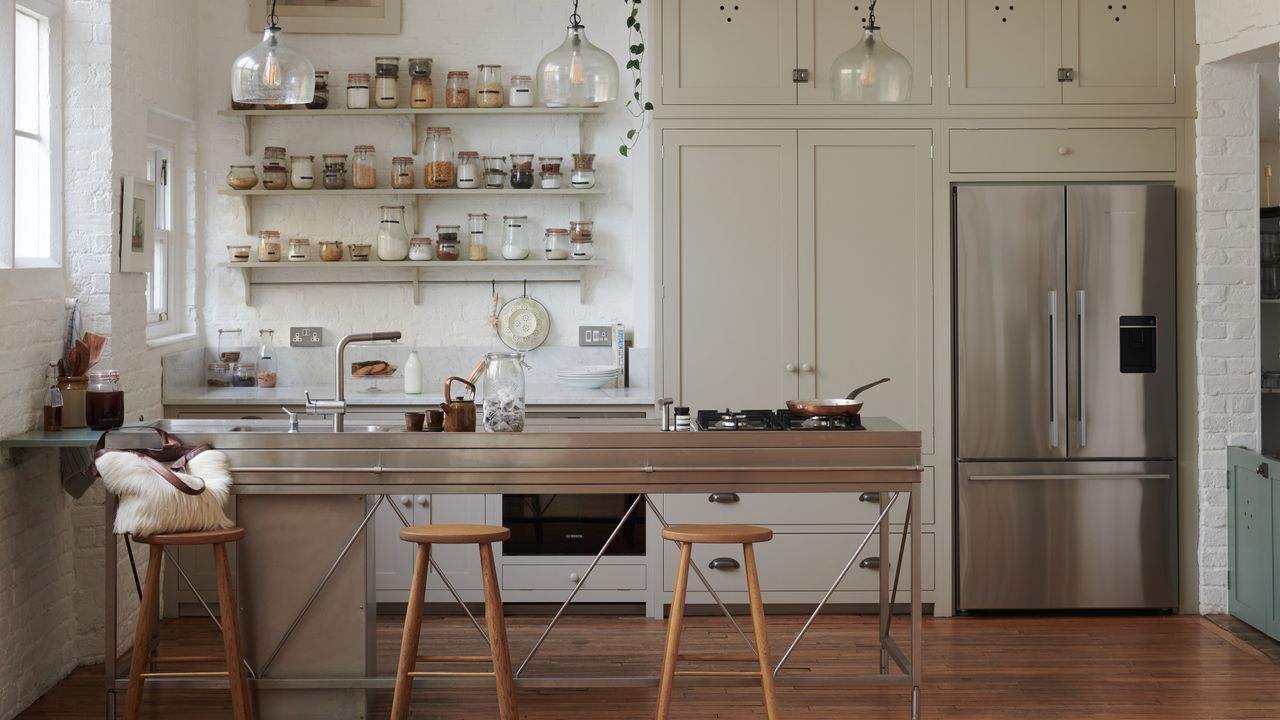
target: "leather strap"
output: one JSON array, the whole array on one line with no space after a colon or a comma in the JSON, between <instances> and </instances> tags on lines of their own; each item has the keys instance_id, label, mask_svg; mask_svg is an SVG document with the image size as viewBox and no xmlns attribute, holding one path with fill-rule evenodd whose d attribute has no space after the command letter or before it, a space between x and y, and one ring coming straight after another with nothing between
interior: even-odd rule
<instances>
[{"instance_id":1,"label":"leather strap","mask_svg":"<svg viewBox=\"0 0 1280 720\"><path fill-rule=\"evenodd\" d=\"M94 477L100 477L96 465L96 460L106 454L116 452L124 452L137 456L152 470L176 489L188 495L197 496L203 493L206 489L204 481L196 476L191 476L200 481L200 487L194 488L177 475L174 471L184 470L191 459L212 448L206 444L190 449L185 449L177 438L162 430L153 428L160 435L162 447L158 449L140 449L106 448L106 438L112 431L104 432L98 442L94 452Z\"/></svg>"}]
</instances>

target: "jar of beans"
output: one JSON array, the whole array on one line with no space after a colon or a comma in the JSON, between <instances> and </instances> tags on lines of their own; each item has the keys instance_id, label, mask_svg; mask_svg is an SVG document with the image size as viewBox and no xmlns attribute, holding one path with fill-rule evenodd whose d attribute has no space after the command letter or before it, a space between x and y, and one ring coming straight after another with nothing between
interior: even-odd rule
<instances>
[{"instance_id":1,"label":"jar of beans","mask_svg":"<svg viewBox=\"0 0 1280 720\"><path fill-rule=\"evenodd\" d=\"M446 93L446 107L451 108L465 108L470 107L470 77L468 71L450 71L447 76Z\"/></svg>"},{"instance_id":2,"label":"jar of beans","mask_svg":"<svg viewBox=\"0 0 1280 720\"><path fill-rule=\"evenodd\" d=\"M533 162L534 154L511 154L510 183L513 189L528 189L532 187L534 182Z\"/></svg>"},{"instance_id":3,"label":"jar of beans","mask_svg":"<svg viewBox=\"0 0 1280 720\"><path fill-rule=\"evenodd\" d=\"M411 189L415 187L414 160L412 157L403 156L393 158L391 176L393 189Z\"/></svg>"}]
</instances>

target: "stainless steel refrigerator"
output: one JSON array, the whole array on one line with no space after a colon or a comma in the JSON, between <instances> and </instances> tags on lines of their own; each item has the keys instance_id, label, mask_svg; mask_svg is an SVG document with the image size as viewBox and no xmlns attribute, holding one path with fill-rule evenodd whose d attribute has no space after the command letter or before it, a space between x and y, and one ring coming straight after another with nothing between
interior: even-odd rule
<instances>
[{"instance_id":1,"label":"stainless steel refrigerator","mask_svg":"<svg viewBox=\"0 0 1280 720\"><path fill-rule=\"evenodd\" d=\"M953 188L955 376L957 475L957 607L961 610L1006 609L1173 608L1177 606L1175 226L1174 187L1163 184L1119 185L964 185Z\"/></svg>"}]
</instances>

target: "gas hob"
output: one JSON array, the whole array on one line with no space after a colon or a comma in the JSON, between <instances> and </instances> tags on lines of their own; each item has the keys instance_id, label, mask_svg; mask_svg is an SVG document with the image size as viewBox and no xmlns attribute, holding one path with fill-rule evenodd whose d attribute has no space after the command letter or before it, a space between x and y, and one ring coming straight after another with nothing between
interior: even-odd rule
<instances>
[{"instance_id":1,"label":"gas hob","mask_svg":"<svg viewBox=\"0 0 1280 720\"><path fill-rule=\"evenodd\" d=\"M697 412L694 429L700 431L807 431L866 431L858 414L830 417L805 416L786 409L775 410L713 410L701 410Z\"/></svg>"}]
</instances>

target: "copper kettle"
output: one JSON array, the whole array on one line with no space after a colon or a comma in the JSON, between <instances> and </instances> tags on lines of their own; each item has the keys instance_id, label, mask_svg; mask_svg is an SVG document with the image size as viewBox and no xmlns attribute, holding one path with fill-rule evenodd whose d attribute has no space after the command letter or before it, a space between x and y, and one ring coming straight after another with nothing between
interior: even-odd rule
<instances>
[{"instance_id":1,"label":"copper kettle","mask_svg":"<svg viewBox=\"0 0 1280 720\"><path fill-rule=\"evenodd\" d=\"M476 385L464 378L454 376L446 379L444 387L444 396L445 400L441 405L444 415L444 432L474 432L476 428L476 412L475 401ZM454 398L451 390L452 384L456 381L462 383L470 392L470 398L460 395Z\"/></svg>"}]
</instances>

